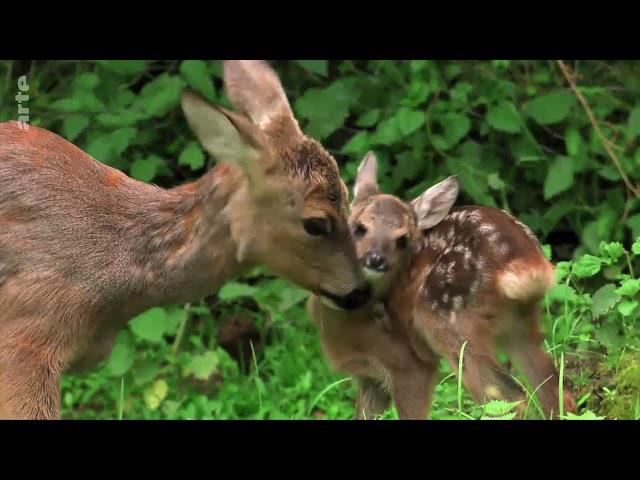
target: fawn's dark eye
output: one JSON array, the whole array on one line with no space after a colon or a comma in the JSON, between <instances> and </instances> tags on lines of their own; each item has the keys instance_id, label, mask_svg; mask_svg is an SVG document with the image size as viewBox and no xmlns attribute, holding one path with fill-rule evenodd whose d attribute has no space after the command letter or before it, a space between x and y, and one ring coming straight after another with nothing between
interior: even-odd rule
<instances>
[{"instance_id":1,"label":"fawn's dark eye","mask_svg":"<svg viewBox=\"0 0 640 480\"><path fill-rule=\"evenodd\" d=\"M397 248L402 249L406 248L408 244L408 235L403 235L396 240L396 244Z\"/></svg>"},{"instance_id":2,"label":"fawn's dark eye","mask_svg":"<svg viewBox=\"0 0 640 480\"><path fill-rule=\"evenodd\" d=\"M363 225L359 223L358 223L355 228L354 231L354 235L358 238L360 238L364 236L367 232L367 228Z\"/></svg>"},{"instance_id":3,"label":"fawn's dark eye","mask_svg":"<svg viewBox=\"0 0 640 480\"><path fill-rule=\"evenodd\" d=\"M331 221L327 218L310 218L303 221L303 226L305 230L309 235L316 236L328 236L331 232Z\"/></svg>"}]
</instances>

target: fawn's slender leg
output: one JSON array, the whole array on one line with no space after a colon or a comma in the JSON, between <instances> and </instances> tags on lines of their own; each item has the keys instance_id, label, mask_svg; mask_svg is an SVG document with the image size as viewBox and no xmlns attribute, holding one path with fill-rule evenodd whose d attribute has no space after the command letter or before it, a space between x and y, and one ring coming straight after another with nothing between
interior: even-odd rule
<instances>
[{"instance_id":1,"label":"fawn's slender leg","mask_svg":"<svg viewBox=\"0 0 640 480\"><path fill-rule=\"evenodd\" d=\"M543 336L539 329L537 311L533 310L524 317L517 320L525 321L526 328L512 329L504 344L505 349L516 365L527 377L532 389L535 390L543 410L547 418L558 418L559 402L558 394L559 384L559 374L550 355L541 348ZM564 388L563 399L565 413L575 411L575 401L568 390Z\"/></svg>"},{"instance_id":2,"label":"fawn's slender leg","mask_svg":"<svg viewBox=\"0 0 640 480\"><path fill-rule=\"evenodd\" d=\"M421 369L394 375L394 400L398 413L399 418L405 420L409 419L414 420L425 420L428 416L431 404L433 391L435 383L438 362L433 363L425 364Z\"/></svg>"},{"instance_id":3,"label":"fawn's slender leg","mask_svg":"<svg viewBox=\"0 0 640 480\"><path fill-rule=\"evenodd\" d=\"M389 407L391 400L390 395L378 381L367 378L358 378L358 395L356 403L356 413L354 419L361 420L368 420L372 419L376 416L384 414Z\"/></svg>"}]
</instances>

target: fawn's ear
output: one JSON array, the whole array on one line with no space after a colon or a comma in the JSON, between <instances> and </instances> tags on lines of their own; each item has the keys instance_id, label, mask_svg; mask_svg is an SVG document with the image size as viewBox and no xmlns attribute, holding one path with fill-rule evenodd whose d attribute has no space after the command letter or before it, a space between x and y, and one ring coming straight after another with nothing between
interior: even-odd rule
<instances>
[{"instance_id":1,"label":"fawn's ear","mask_svg":"<svg viewBox=\"0 0 640 480\"><path fill-rule=\"evenodd\" d=\"M354 204L367 198L370 196L378 194L379 190L377 182L377 160L375 154L370 151L365 155L358 168L356 178L353 189Z\"/></svg>"},{"instance_id":2,"label":"fawn's ear","mask_svg":"<svg viewBox=\"0 0 640 480\"><path fill-rule=\"evenodd\" d=\"M411 202L411 206L417 216L418 226L421 230L427 229L436 225L443 220L453 206L457 198L459 191L459 185L456 176L452 176L431 187L418 197Z\"/></svg>"},{"instance_id":3,"label":"fawn's ear","mask_svg":"<svg viewBox=\"0 0 640 480\"><path fill-rule=\"evenodd\" d=\"M203 147L219 161L237 165L241 167L249 176L256 173L258 169L263 170L259 167L260 151L260 132L249 120L235 113L208 104L203 98L191 92L185 92L182 96L181 105L188 123L198 138Z\"/></svg>"}]
</instances>

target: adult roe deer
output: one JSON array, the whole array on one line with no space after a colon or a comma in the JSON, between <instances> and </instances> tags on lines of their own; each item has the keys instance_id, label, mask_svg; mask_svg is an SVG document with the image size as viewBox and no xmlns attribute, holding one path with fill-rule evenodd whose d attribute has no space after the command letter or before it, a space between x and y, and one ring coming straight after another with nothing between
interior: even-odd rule
<instances>
[{"instance_id":1,"label":"adult roe deer","mask_svg":"<svg viewBox=\"0 0 640 480\"><path fill-rule=\"evenodd\" d=\"M308 305L312 319L318 324L325 354L333 367L355 376L359 384L356 418L367 418L384 413L393 398L401 419L425 419L429 411L439 355L447 359L457 375L459 356L463 350L462 381L478 403L493 399L526 400L522 390L496 358L496 348L501 347L524 372L537 394L546 416L558 417L558 374L551 358L541 347L542 336L538 326L539 302L554 280L554 268L542 254L538 241L530 230L507 213L497 209L475 206L453 208L459 189L455 176L432 187L408 205L396 197L380 193L377 185L375 157L370 153L363 160L356 179L350 222L358 255L369 276L374 279L374 296L369 304L350 312L335 310L315 296L310 297ZM376 321L375 304L385 301L389 330ZM573 410L576 404L566 389L563 398L565 411ZM518 406L521 415L527 410L525 401Z\"/></svg>"},{"instance_id":2,"label":"adult roe deer","mask_svg":"<svg viewBox=\"0 0 640 480\"><path fill-rule=\"evenodd\" d=\"M298 126L276 73L263 61L226 61L223 68L226 93L239 112L212 107L192 93L183 94L182 105L186 118L205 149L222 162L197 181L167 190L135 180L99 162L51 132L32 126L24 131L17 122L0 123L0 418L59 419L59 382L62 371L88 369L107 356L120 329L133 317L154 305L191 301L215 292L224 281L257 264L265 265L277 274L350 310L367 302L371 292L357 260L347 224L348 194L334 159L317 142L305 136Z\"/></svg>"}]
</instances>

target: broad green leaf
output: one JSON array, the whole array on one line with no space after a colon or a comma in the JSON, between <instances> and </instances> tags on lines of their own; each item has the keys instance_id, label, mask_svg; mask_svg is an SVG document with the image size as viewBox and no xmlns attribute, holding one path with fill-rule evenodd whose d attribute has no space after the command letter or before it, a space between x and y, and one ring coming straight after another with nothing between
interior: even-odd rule
<instances>
[{"instance_id":1,"label":"broad green leaf","mask_svg":"<svg viewBox=\"0 0 640 480\"><path fill-rule=\"evenodd\" d=\"M106 69L121 75L132 75L139 74L145 71L147 67L148 61L142 60L105 60L96 62Z\"/></svg>"},{"instance_id":2,"label":"broad green leaf","mask_svg":"<svg viewBox=\"0 0 640 480\"><path fill-rule=\"evenodd\" d=\"M78 114L68 116L64 119L62 127L62 133L66 139L72 142L86 129L89 124L89 119L87 116Z\"/></svg>"},{"instance_id":3,"label":"broad green leaf","mask_svg":"<svg viewBox=\"0 0 640 480\"><path fill-rule=\"evenodd\" d=\"M565 420L602 420L606 417L601 416L597 416L594 412L588 410L578 415L573 413L569 413L562 418Z\"/></svg>"},{"instance_id":4,"label":"broad green leaf","mask_svg":"<svg viewBox=\"0 0 640 480\"><path fill-rule=\"evenodd\" d=\"M295 108L298 115L309 120L309 122L305 130L310 136L323 140L341 127L348 114L353 95L347 83L341 80L337 80L327 87L322 89L318 88L312 88L306 91L295 103Z\"/></svg>"},{"instance_id":5,"label":"broad green leaf","mask_svg":"<svg viewBox=\"0 0 640 480\"><path fill-rule=\"evenodd\" d=\"M136 111L124 111L117 113L106 113L98 114L96 117L98 124L112 128L133 126L145 118L146 118L146 114Z\"/></svg>"},{"instance_id":6,"label":"broad green leaf","mask_svg":"<svg viewBox=\"0 0 640 480\"><path fill-rule=\"evenodd\" d=\"M248 297L252 296L256 293L258 289L249 285L243 283L235 282L229 282L222 287L218 293L218 297L222 300L230 300L241 297Z\"/></svg>"},{"instance_id":7,"label":"broad green leaf","mask_svg":"<svg viewBox=\"0 0 640 480\"><path fill-rule=\"evenodd\" d=\"M129 322L130 329L132 330L135 335L142 339L154 342L158 342L161 341L167 329L166 313L165 309L158 307L154 307L141 314Z\"/></svg>"},{"instance_id":8,"label":"broad green leaf","mask_svg":"<svg viewBox=\"0 0 640 480\"><path fill-rule=\"evenodd\" d=\"M158 167L157 163L152 159L148 158L136 159L131 165L130 170L130 175L134 178L141 181L146 182L150 182L155 177L157 173Z\"/></svg>"},{"instance_id":9,"label":"broad green leaf","mask_svg":"<svg viewBox=\"0 0 640 480\"><path fill-rule=\"evenodd\" d=\"M627 135L630 139L640 134L640 106L638 106L632 110L629 116L628 120L627 131Z\"/></svg>"},{"instance_id":10,"label":"broad green leaf","mask_svg":"<svg viewBox=\"0 0 640 480\"><path fill-rule=\"evenodd\" d=\"M86 153L101 162L108 164L112 161L115 155L114 154L111 137L110 135L104 135L95 138L89 143L85 149Z\"/></svg>"},{"instance_id":11,"label":"broad green leaf","mask_svg":"<svg viewBox=\"0 0 640 480\"><path fill-rule=\"evenodd\" d=\"M360 116L356 122L356 125L363 127L369 127L375 125L378 121L380 117L381 113L381 109L372 109Z\"/></svg>"},{"instance_id":12,"label":"broad green leaf","mask_svg":"<svg viewBox=\"0 0 640 480\"><path fill-rule=\"evenodd\" d=\"M73 113L82 111L83 107L82 101L78 98L72 97L74 98L66 98L55 101L50 104L49 107L52 110L68 113Z\"/></svg>"},{"instance_id":13,"label":"broad green leaf","mask_svg":"<svg viewBox=\"0 0 640 480\"><path fill-rule=\"evenodd\" d=\"M424 113L418 111L406 109L402 109L397 112L397 117L398 127L401 133L405 136L409 135L421 127L425 122L425 118Z\"/></svg>"},{"instance_id":14,"label":"broad green leaf","mask_svg":"<svg viewBox=\"0 0 640 480\"><path fill-rule=\"evenodd\" d=\"M83 73L78 75L73 79L72 84L72 88L75 90L92 91L100 82L100 77L94 73Z\"/></svg>"},{"instance_id":15,"label":"broad green leaf","mask_svg":"<svg viewBox=\"0 0 640 480\"><path fill-rule=\"evenodd\" d=\"M522 120L513 103L504 101L489 107L486 119L491 127L497 130L510 133L516 133L521 130Z\"/></svg>"},{"instance_id":16,"label":"broad green leaf","mask_svg":"<svg viewBox=\"0 0 640 480\"><path fill-rule=\"evenodd\" d=\"M636 238L636 242L640 241L640 213L628 217L626 224L631 230L632 238ZM637 254L640 254L637 250L633 252Z\"/></svg>"},{"instance_id":17,"label":"broad green leaf","mask_svg":"<svg viewBox=\"0 0 640 480\"><path fill-rule=\"evenodd\" d=\"M167 308L167 334L171 335L176 333L179 327L186 318L188 314L186 308L182 306L175 306Z\"/></svg>"},{"instance_id":18,"label":"broad green leaf","mask_svg":"<svg viewBox=\"0 0 640 480\"><path fill-rule=\"evenodd\" d=\"M180 72L182 76L186 81L188 85L204 95L209 100L215 100L215 92L208 69L207 65L204 61L198 60L186 60L180 63Z\"/></svg>"},{"instance_id":19,"label":"broad green leaf","mask_svg":"<svg viewBox=\"0 0 640 480\"><path fill-rule=\"evenodd\" d=\"M145 403L149 409L156 410L167 396L169 389L169 387L166 381L162 379L158 379L160 380L155 381L153 385L144 390L144 397Z\"/></svg>"},{"instance_id":20,"label":"broad green leaf","mask_svg":"<svg viewBox=\"0 0 640 480\"><path fill-rule=\"evenodd\" d=\"M508 413L523 401L508 402L501 400L493 400L484 405L486 415L487 414L493 416L500 416L504 415Z\"/></svg>"},{"instance_id":21,"label":"broad green leaf","mask_svg":"<svg viewBox=\"0 0 640 480\"><path fill-rule=\"evenodd\" d=\"M201 147L198 143L194 142L190 142L185 148L180 155L178 159L178 164L188 166L193 170L197 170L201 168L205 165L205 155Z\"/></svg>"},{"instance_id":22,"label":"broad green leaf","mask_svg":"<svg viewBox=\"0 0 640 480\"><path fill-rule=\"evenodd\" d=\"M133 369L132 374L133 372L134 381L136 385L143 385L155 379L157 375L161 372L161 366L160 361L152 358L147 358L138 363Z\"/></svg>"},{"instance_id":23,"label":"broad green leaf","mask_svg":"<svg viewBox=\"0 0 640 480\"><path fill-rule=\"evenodd\" d=\"M179 77L169 75L165 73L156 78L144 86L135 104L140 107L147 115L154 117L162 116L178 107L181 93L183 89L184 83Z\"/></svg>"},{"instance_id":24,"label":"broad green leaf","mask_svg":"<svg viewBox=\"0 0 640 480\"><path fill-rule=\"evenodd\" d=\"M575 95L571 91L567 90L558 89L553 91L532 100L525 105L523 110L529 116L539 123L545 125L557 123L566 118L576 101Z\"/></svg>"},{"instance_id":25,"label":"broad green leaf","mask_svg":"<svg viewBox=\"0 0 640 480\"><path fill-rule=\"evenodd\" d=\"M113 348L106 363L106 368L110 375L117 377L123 376L130 369L134 362L135 354L135 350L132 339L129 333L126 330L119 333Z\"/></svg>"},{"instance_id":26,"label":"broad green leaf","mask_svg":"<svg viewBox=\"0 0 640 480\"><path fill-rule=\"evenodd\" d=\"M620 287L615 291L619 294L625 296L633 296L637 294L640 290L640 279L628 279L623 281Z\"/></svg>"},{"instance_id":27,"label":"broad green leaf","mask_svg":"<svg viewBox=\"0 0 640 480\"><path fill-rule=\"evenodd\" d=\"M573 185L574 179L574 169L573 165L574 161L572 157L558 156L553 162L548 169L544 185L544 198L549 199L558 194L568 189Z\"/></svg>"},{"instance_id":28,"label":"broad green leaf","mask_svg":"<svg viewBox=\"0 0 640 480\"><path fill-rule=\"evenodd\" d=\"M632 253L636 255L640 255L640 237L638 237L632 245L631 249Z\"/></svg>"},{"instance_id":29,"label":"broad green leaf","mask_svg":"<svg viewBox=\"0 0 640 480\"><path fill-rule=\"evenodd\" d=\"M187 375L191 374L197 379L202 380L206 380L215 372L219 362L216 352L212 351L208 351L204 354L191 356L189 363L185 367L185 372Z\"/></svg>"},{"instance_id":30,"label":"broad green leaf","mask_svg":"<svg viewBox=\"0 0 640 480\"><path fill-rule=\"evenodd\" d=\"M618 310L620 314L626 317L632 314L637 307L639 302L636 300L623 300L618 306Z\"/></svg>"},{"instance_id":31,"label":"broad green leaf","mask_svg":"<svg viewBox=\"0 0 640 480\"><path fill-rule=\"evenodd\" d=\"M568 128L565 133L565 147L568 155L572 157L576 157L579 153L581 138L580 133L574 128Z\"/></svg>"},{"instance_id":32,"label":"broad green leaf","mask_svg":"<svg viewBox=\"0 0 640 480\"><path fill-rule=\"evenodd\" d=\"M347 154L358 154L362 155L370 148L371 144L371 140L369 132L363 131L357 133L342 147L341 152Z\"/></svg>"},{"instance_id":33,"label":"broad green leaf","mask_svg":"<svg viewBox=\"0 0 640 480\"><path fill-rule=\"evenodd\" d=\"M114 154L119 157L129 146L131 142L137 135L137 129L132 127L124 127L113 131L110 135Z\"/></svg>"},{"instance_id":34,"label":"broad green leaf","mask_svg":"<svg viewBox=\"0 0 640 480\"><path fill-rule=\"evenodd\" d=\"M471 128L471 122L466 116L458 113L450 113L443 116L439 121L443 129L443 134L449 148L453 147L465 137Z\"/></svg>"},{"instance_id":35,"label":"broad green leaf","mask_svg":"<svg viewBox=\"0 0 640 480\"><path fill-rule=\"evenodd\" d=\"M605 243L603 242L600 246L601 257L602 256L608 259L612 262L614 262L624 255L625 251L623 245L618 242Z\"/></svg>"},{"instance_id":36,"label":"broad green leaf","mask_svg":"<svg viewBox=\"0 0 640 480\"><path fill-rule=\"evenodd\" d=\"M593 316L596 318L610 311L620 299L620 295L615 292L616 288L614 284L606 284L597 290L593 295L591 309Z\"/></svg>"},{"instance_id":37,"label":"broad green leaf","mask_svg":"<svg viewBox=\"0 0 640 480\"><path fill-rule=\"evenodd\" d=\"M566 284L562 283L563 284L558 284L551 288L547 294L547 298L551 301L556 301L560 303L564 303L566 301L570 303L574 302L578 299L578 295L574 289L570 286Z\"/></svg>"},{"instance_id":38,"label":"broad green leaf","mask_svg":"<svg viewBox=\"0 0 640 480\"><path fill-rule=\"evenodd\" d=\"M592 255L586 254L573 263L572 272L576 277L581 278L591 277L600 271L602 261L601 259Z\"/></svg>"},{"instance_id":39,"label":"broad green leaf","mask_svg":"<svg viewBox=\"0 0 640 480\"><path fill-rule=\"evenodd\" d=\"M328 74L328 60L297 60L296 62L307 71L326 77Z\"/></svg>"}]
</instances>

